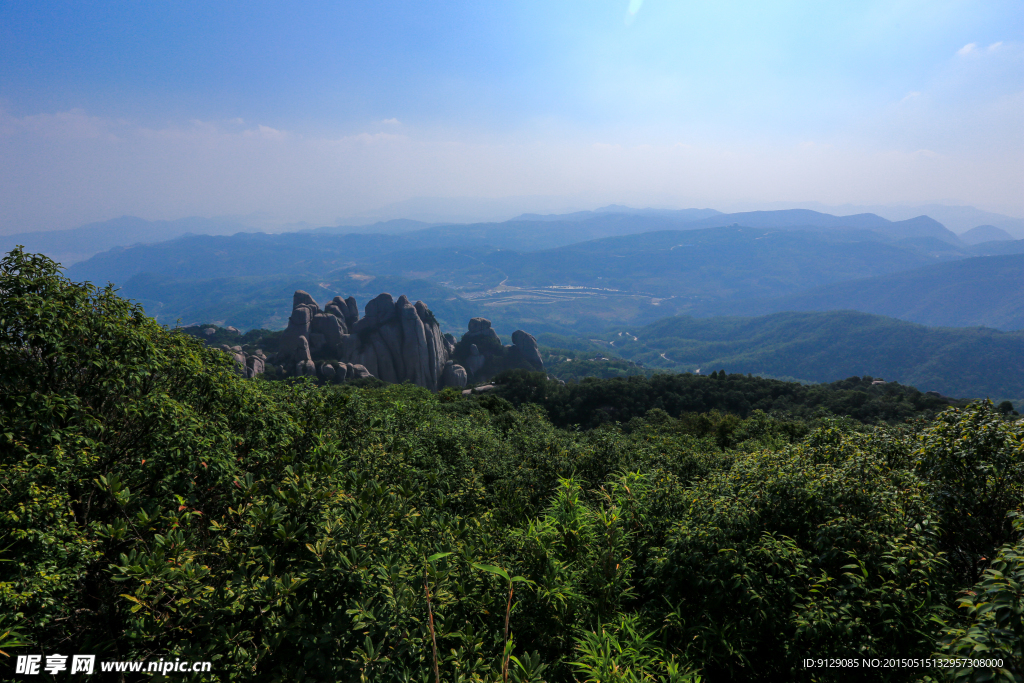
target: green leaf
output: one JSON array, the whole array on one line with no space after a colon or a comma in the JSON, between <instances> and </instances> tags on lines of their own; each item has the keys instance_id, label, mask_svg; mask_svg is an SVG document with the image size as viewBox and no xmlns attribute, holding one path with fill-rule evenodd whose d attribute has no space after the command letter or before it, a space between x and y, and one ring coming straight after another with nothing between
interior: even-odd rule
<instances>
[{"instance_id":1,"label":"green leaf","mask_svg":"<svg viewBox=\"0 0 1024 683\"><path fill-rule=\"evenodd\" d=\"M507 581L511 581L511 578L505 570L499 567L490 565L478 564L474 563L472 566L477 569L495 574L502 577Z\"/></svg>"}]
</instances>

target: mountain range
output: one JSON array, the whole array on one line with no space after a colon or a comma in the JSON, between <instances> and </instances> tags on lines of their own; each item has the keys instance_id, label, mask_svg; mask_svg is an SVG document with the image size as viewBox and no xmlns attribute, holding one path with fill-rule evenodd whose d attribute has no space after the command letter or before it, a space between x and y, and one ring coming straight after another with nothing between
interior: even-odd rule
<instances>
[{"instance_id":1,"label":"mountain range","mask_svg":"<svg viewBox=\"0 0 1024 683\"><path fill-rule=\"evenodd\" d=\"M192 217L169 221L150 221L131 216L122 217L88 224L73 229L0 235L0 252L7 253L17 245L24 245L28 251L45 253L53 259L66 265L73 264L110 249L138 244L160 242L191 234L225 235L250 230L245 225L232 220Z\"/></svg>"},{"instance_id":2,"label":"mountain range","mask_svg":"<svg viewBox=\"0 0 1024 683\"><path fill-rule=\"evenodd\" d=\"M474 306L506 333L524 324L540 332L591 334L619 324L645 324L669 315L759 315L781 310L827 310L845 308L885 314L930 324L989 325L1015 330L1022 324L1014 305L1016 259L991 272L976 258L1024 253L1024 240L998 240L969 245L928 216L892 222L872 214L837 216L804 210L719 214L710 209L620 212L612 209L558 217L521 216L507 222L457 225L426 225L409 220L373 226L366 232L344 233L345 228L325 228L281 234L185 235L169 241L114 248L70 267L68 273L73 279L117 283L127 295L141 300L162 321L197 321L198 314L239 327L282 323L273 303L292 283L330 282L334 290L367 295L387 282L404 283L409 293L442 289L454 312ZM961 261L973 284L951 297L935 296L934 291L956 290L959 275L935 267ZM450 329L460 329L465 321L452 319ZM904 274L895 280L872 280Z\"/></svg>"},{"instance_id":3,"label":"mountain range","mask_svg":"<svg viewBox=\"0 0 1024 683\"><path fill-rule=\"evenodd\" d=\"M971 245L926 216L892 222L872 214L838 216L805 210L761 211L727 215L709 209L675 211L610 208L561 216L523 216L501 223L431 225L408 220L371 225L365 232L345 233L346 228L325 228L280 234L239 232L229 235L181 234L175 239L115 247L69 267L72 279L115 283L164 322L221 322L243 328L283 326L288 311L276 309L284 293L300 288L316 292L321 286L364 297L392 288L435 303L446 330L462 329L466 313L489 316L503 333L525 324L540 332L595 334L613 325L649 323L672 314L754 316L783 311L858 310L931 325L963 326L982 325L1008 330L1024 328L1024 240L1008 240L995 228L976 229L975 236L1004 238ZM128 218L66 232L76 239L55 243L57 232L40 235L56 249L81 250L89 234L110 241L159 239L163 234L203 229L234 230L239 225L194 219L146 225Z\"/></svg>"}]
</instances>

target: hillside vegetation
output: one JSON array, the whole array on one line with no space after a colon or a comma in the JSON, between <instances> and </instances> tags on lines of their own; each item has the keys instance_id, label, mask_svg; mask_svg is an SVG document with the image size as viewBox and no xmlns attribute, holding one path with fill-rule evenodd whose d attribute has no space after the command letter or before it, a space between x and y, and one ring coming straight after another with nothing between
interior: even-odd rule
<instances>
[{"instance_id":1,"label":"hillside vegetation","mask_svg":"<svg viewBox=\"0 0 1024 683\"><path fill-rule=\"evenodd\" d=\"M985 403L949 408L929 420L874 427L847 419L691 410L694 380L716 395L742 389L733 377L696 378L655 389L662 409L637 405L627 423L599 425L579 393L557 414L543 376L509 374L507 396L433 393L408 385L370 388L243 380L227 356L184 334L167 331L114 292L68 282L50 260L14 251L0 263L0 645L4 653L87 652L105 659L212 660L213 670L196 681L704 681L1021 680L1024 639L1024 525L1018 516L1024 490L1024 426ZM978 662L871 670L806 668L804 658L925 658L967 656ZM651 380L635 379L579 384L582 393L602 387L607 401L622 405L612 388Z\"/></svg>"},{"instance_id":2,"label":"hillside vegetation","mask_svg":"<svg viewBox=\"0 0 1024 683\"><path fill-rule=\"evenodd\" d=\"M688 316L668 317L653 324L602 335L609 351L651 367L707 374L722 367L730 372L797 378L809 382L832 382L852 376L869 376L951 396L1019 400L1024 396L1024 332L1004 332L983 328L930 328L898 320L849 311L834 311L822 313L780 313L754 318L693 318Z\"/></svg>"},{"instance_id":3,"label":"hillside vegetation","mask_svg":"<svg viewBox=\"0 0 1024 683\"><path fill-rule=\"evenodd\" d=\"M737 302L724 308L731 315L757 315L785 311L819 311L854 310L897 318L926 325L959 327L982 326L1003 330L1024 330L1024 252L1024 240L1000 243L1019 252L938 264L902 272L826 285L777 299ZM717 305L693 310L698 315L722 315L723 306Z\"/></svg>"}]
</instances>

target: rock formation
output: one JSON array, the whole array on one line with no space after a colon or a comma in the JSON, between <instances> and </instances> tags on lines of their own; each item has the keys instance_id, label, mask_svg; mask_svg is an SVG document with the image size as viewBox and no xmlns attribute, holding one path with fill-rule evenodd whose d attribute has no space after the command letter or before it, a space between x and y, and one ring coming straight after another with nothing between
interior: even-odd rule
<instances>
[{"instance_id":1,"label":"rock formation","mask_svg":"<svg viewBox=\"0 0 1024 683\"><path fill-rule=\"evenodd\" d=\"M241 346L230 346L223 344L219 348L231 355L235 362L237 371L248 379L264 373L267 360L267 357L261 349L256 349L255 353L249 354L244 352Z\"/></svg>"},{"instance_id":2,"label":"rock formation","mask_svg":"<svg viewBox=\"0 0 1024 683\"><path fill-rule=\"evenodd\" d=\"M475 384L487 381L495 375L505 370L520 368L533 371L543 371L544 367L536 339L531 335L521 330L515 331L512 336L513 345L502 345L489 320L482 318L472 318L469 323L469 329L453 351L453 358L462 364L468 375L467 382Z\"/></svg>"},{"instance_id":3,"label":"rock formation","mask_svg":"<svg viewBox=\"0 0 1024 683\"><path fill-rule=\"evenodd\" d=\"M299 290L293 295L293 308L287 327L280 337L279 350L273 360L290 376L315 376L327 382L339 382L372 376L389 383L411 382L435 392L446 387L461 388L509 367L544 370L535 338L521 330L513 333L513 345L503 347L489 320L474 317L469 323L469 330L459 343L451 334L442 334L437 320L422 301L412 302L404 295L395 300L391 294L383 293L368 302L360 319L355 298L335 297L321 309L307 292ZM456 356L465 360L457 363Z\"/></svg>"}]
</instances>

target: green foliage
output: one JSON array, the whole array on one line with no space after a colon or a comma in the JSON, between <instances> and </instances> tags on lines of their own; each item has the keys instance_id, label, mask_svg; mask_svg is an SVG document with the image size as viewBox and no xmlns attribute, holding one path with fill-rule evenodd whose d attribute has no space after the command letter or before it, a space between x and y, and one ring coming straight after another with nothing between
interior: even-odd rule
<instances>
[{"instance_id":1,"label":"green foliage","mask_svg":"<svg viewBox=\"0 0 1024 683\"><path fill-rule=\"evenodd\" d=\"M494 380L500 385L496 393L518 405L532 401L542 406L557 426L579 425L588 428L611 422L626 422L635 417L642 417L653 409L659 409L675 417L688 413L706 413L714 410L745 417L756 411L806 420L825 415L842 415L867 423L895 423L916 418L930 418L951 404L966 404L922 393L915 389L894 384L874 385L871 377L853 377L826 385L807 385L716 371L713 376L669 373L608 379L586 378L577 383L560 384L547 379L543 373L513 371L499 374Z\"/></svg>"},{"instance_id":2,"label":"green foliage","mask_svg":"<svg viewBox=\"0 0 1024 683\"><path fill-rule=\"evenodd\" d=\"M1024 423L1006 420L988 404L973 404L965 409L945 412L921 435L916 467L920 475L933 484L941 520L943 548L965 584L971 584L978 580L987 555L1010 539L1012 531L1006 512L1024 503Z\"/></svg>"},{"instance_id":3,"label":"green foliage","mask_svg":"<svg viewBox=\"0 0 1024 683\"><path fill-rule=\"evenodd\" d=\"M1021 427L987 404L943 411L933 421L887 426L827 416L825 406L869 405L876 395L860 378L848 388L822 389L734 375L634 378L561 385L535 373L511 373L496 393L467 397L410 386L326 386L241 379L226 356L186 334L167 331L111 290L68 281L51 261L15 250L0 266L0 651L12 653L86 652L121 661L159 656L214 662L206 681L452 681L479 682L864 680L859 670L804 670L803 657L927 657L931 653L1000 652L1009 663L1020 643L1020 532L1006 525L1005 514L1021 505ZM927 413L921 410L864 411L866 422ZM883 680L916 681L925 671L889 669ZM768 402L793 408L788 417L761 409ZM0 655L5 680L12 659Z\"/></svg>"},{"instance_id":4,"label":"green foliage","mask_svg":"<svg viewBox=\"0 0 1024 683\"><path fill-rule=\"evenodd\" d=\"M831 657L897 657L929 647L931 619L943 605L944 563L934 543L930 501L923 483L903 468L907 447L887 443L894 437L885 433L864 437L825 425L798 447L738 455L729 469L713 472L696 487L685 489L675 504L677 520L668 531L664 549L652 561L656 568L647 589L660 592L671 611L664 617L673 641L688 643L688 658L702 662L708 672L751 680L778 680L799 675L799 659L811 652L829 652Z\"/></svg>"},{"instance_id":5,"label":"green foliage","mask_svg":"<svg viewBox=\"0 0 1024 683\"><path fill-rule=\"evenodd\" d=\"M642 636L638 631L638 618L634 615L620 615L611 625L600 625L599 630L582 632L577 638L577 647L580 654L580 660L573 663L584 683L641 683L649 681L663 681L667 683L700 683L701 677L690 672L676 662L674 656L666 656L664 652L654 641L655 631Z\"/></svg>"},{"instance_id":6,"label":"green foliage","mask_svg":"<svg viewBox=\"0 0 1024 683\"><path fill-rule=\"evenodd\" d=\"M588 377L606 379L639 375L649 376L655 372L635 362L615 357L607 357L608 351L591 351L587 354L564 349L541 347L540 351L544 364L545 371L549 377L564 381L579 381ZM555 335L544 335L550 337Z\"/></svg>"},{"instance_id":7,"label":"green foliage","mask_svg":"<svg viewBox=\"0 0 1024 683\"><path fill-rule=\"evenodd\" d=\"M1015 512L1012 517L1018 540L1001 547L989 566L984 571L981 580L969 590L957 602L963 613L961 627L946 627L940 640L938 656L959 659L1003 660L1003 666L978 667L956 667L951 677L954 681L977 681L1010 682L1019 681L1024 673L1024 517Z\"/></svg>"}]
</instances>

